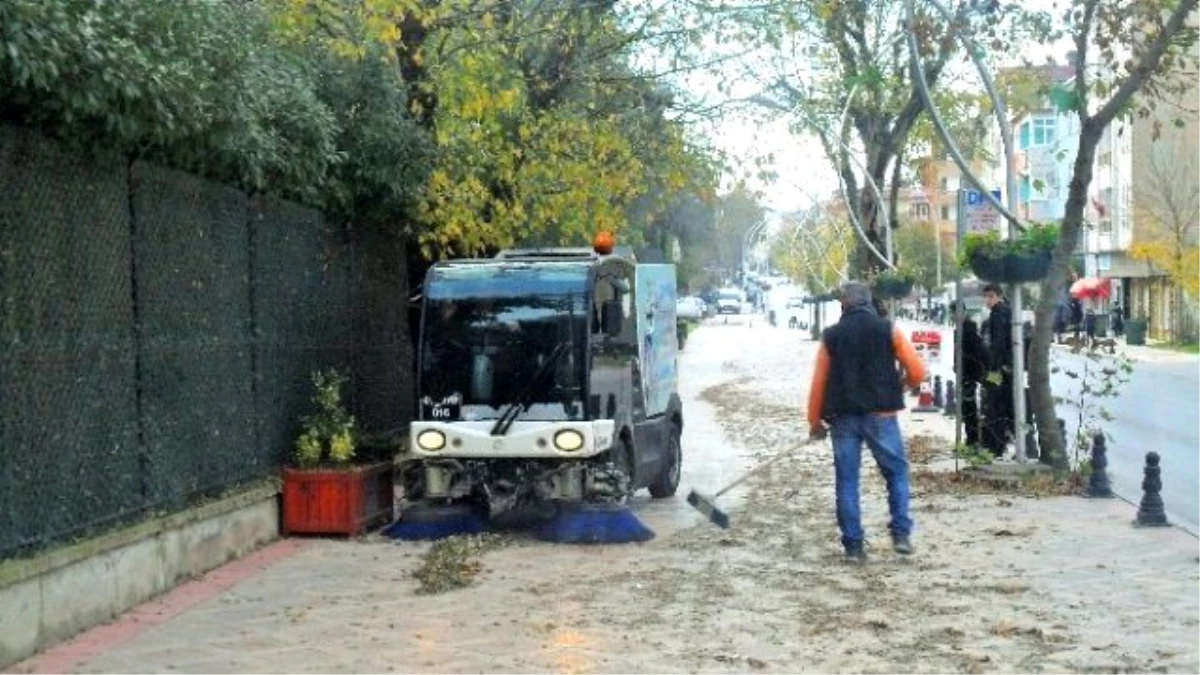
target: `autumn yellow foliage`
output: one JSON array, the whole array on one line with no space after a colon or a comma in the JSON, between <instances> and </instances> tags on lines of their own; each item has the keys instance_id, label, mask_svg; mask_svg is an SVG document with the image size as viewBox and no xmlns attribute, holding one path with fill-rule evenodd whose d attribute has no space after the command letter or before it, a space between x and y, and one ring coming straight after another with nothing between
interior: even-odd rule
<instances>
[{"instance_id":1,"label":"autumn yellow foliage","mask_svg":"<svg viewBox=\"0 0 1200 675\"><path fill-rule=\"evenodd\" d=\"M702 162L688 145L680 127L635 103L614 107L611 103L641 84L635 78L598 76L599 68L612 68L611 61L576 54L592 44L619 44L624 37L610 16L579 11L542 10L537 16L517 16L523 9L500 0L446 0L432 5L415 0L270 0L280 33L298 40L318 40L334 53L361 58L371 43L386 45L390 54L402 54L424 68L424 78L415 85L428 96L413 98L414 113L430 116L437 149L436 163L415 212L417 237L424 256L470 255L516 244L586 244L598 229L621 233L625 242L637 239L630 231L646 223L628 223L630 208L637 201L641 219L651 219L675 191L708 188L694 184L698 176L711 176L696 168ZM564 90L548 104L538 99L550 85L529 70L549 58L578 58ZM418 48L403 43L400 26L417 24L427 31ZM433 111L419 108L435 100Z\"/></svg>"},{"instance_id":2,"label":"autumn yellow foliage","mask_svg":"<svg viewBox=\"0 0 1200 675\"><path fill-rule=\"evenodd\" d=\"M1193 244L1178 244L1164 237L1136 239L1129 249L1130 255L1136 259L1148 262L1166 274L1170 280L1193 298L1200 293L1200 247Z\"/></svg>"},{"instance_id":3,"label":"autumn yellow foliage","mask_svg":"<svg viewBox=\"0 0 1200 675\"><path fill-rule=\"evenodd\" d=\"M785 222L784 226L787 230L777 239L772 255L774 265L794 281L807 284L812 292L825 292L834 290L846 279L850 261L856 242L854 233L848 222L826 217L802 222Z\"/></svg>"}]
</instances>

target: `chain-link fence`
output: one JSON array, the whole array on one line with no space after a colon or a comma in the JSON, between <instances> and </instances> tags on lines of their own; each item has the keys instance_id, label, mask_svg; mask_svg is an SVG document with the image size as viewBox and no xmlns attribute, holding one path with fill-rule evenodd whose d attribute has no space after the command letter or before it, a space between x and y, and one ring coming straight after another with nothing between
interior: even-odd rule
<instances>
[{"instance_id":1,"label":"chain-link fence","mask_svg":"<svg viewBox=\"0 0 1200 675\"><path fill-rule=\"evenodd\" d=\"M412 407L403 247L378 231L352 238L313 211L279 200L255 197L181 173L111 155L85 155L18 128L0 127L0 557L24 554L155 513L176 510L242 483L272 475L288 456L310 397L312 370L337 365L354 373L350 404L368 432L402 428Z\"/></svg>"}]
</instances>

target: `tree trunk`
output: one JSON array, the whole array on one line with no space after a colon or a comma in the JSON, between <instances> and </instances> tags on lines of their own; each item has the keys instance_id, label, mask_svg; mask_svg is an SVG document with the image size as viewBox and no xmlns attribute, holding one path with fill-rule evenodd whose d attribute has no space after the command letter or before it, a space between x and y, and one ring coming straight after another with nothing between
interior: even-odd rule
<instances>
[{"instance_id":1,"label":"tree trunk","mask_svg":"<svg viewBox=\"0 0 1200 675\"><path fill-rule=\"evenodd\" d=\"M1183 245L1177 237L1175 247L1173 265L1172 269L1167 277L1172 287L1171 291L1172 333L1172 343L1181 344L1185 342L1185 330L1183 312L1183 295L1178 272L1182 269Z\"/></svg>"},{"instance_id":2,"label":"tree trunk","mask_svg":"<svg viewBox=\"0 0 1200 675\"><path fill-rule=\"evenodd\" d=\"M901 151L896 153L893 163L893 169L892 184L890 190L890 199L888 207L888 225L894 233L898 225L898 196L900 185L902 163L904 159L904 153ZM892 259L892 264L899 264L898 255L894 249L890 254ZM886 242L888 234L885 230L884 237ZM894 244L894 235L892 238Z\"/></svg>"},{"instance_id":3,"label":"tree trunk","mask_svg":"<svg viewBox=\"0 0 1200 675\"><path fill-rule=\"evenodd\" d=\"M1069 468L1064 439L1057 423L1057 413L1050 385L1049 351L1052 339L1053 317L1057 292L1066 283L1069 267L1081 233L1089 186L1093 178L1093 168L1096 150L1105 129L1093 118L1083 120L1078 150L1073 169L1064 216L1061 222L1060 240L1053 254L1048 276L1041 283L1041 295L1035 311L1035 327L1027 365L1031 402L1036 423L1041 450L1047 453L1056 469L1065 470Z\"/></svg>"},{"instance_id":4,"label":"tree trunk","mask_svg":"<svg viewBox=\"0 0 1200 675\"><path fill-rule=\"evenodd\" d=\"M886 253L879 223L879 217L881 206L868 184L863 189L858 199L854 201L859 204L859 220L871 245L881 253ZM863 241L859 239L856 252L855 267L851 271L851 276L861 278L872 272L882 270L884 265ZM873 171L871 177L877 187L885 185L886 161L877 172ZM881 167L880 162L873 162L872 166ZM881 192L885 189L881 187Z\"/></svg>"},{"instance_id":5,"label":"tree trunk","mask_svg":"<svg viewBox=\"0 0 1200 675\"><path fill-rule=\"evenodd\" d=\"M1171 306L1172 316L1172 330L1171 343L1178 345L1185 342L1184 335L1185 331L1184 327L1183 306L1182 290L1180 286L1172 280L1172 292L1171 296L1172 300Z\"/></svg>"}]
</instances>

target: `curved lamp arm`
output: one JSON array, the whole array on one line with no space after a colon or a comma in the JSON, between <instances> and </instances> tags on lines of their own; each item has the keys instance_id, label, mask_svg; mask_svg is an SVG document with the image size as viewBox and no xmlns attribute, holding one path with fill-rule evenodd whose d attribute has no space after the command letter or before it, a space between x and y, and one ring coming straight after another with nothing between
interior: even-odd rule
<instances>
[{"instance_id":1,"label":"curved lamp arm","mask_svg":"<svg viewBox=\"0 0 1200 675\"><path fill-rule=\"evenodd\" d=\"M914 10L915 0L905 0L906 22L909 29L905 32L915 83L936 130L946 146L959 169L987 200L1018 230L1024 230L1019 218L993 195L969 167L957 144L950 135L943 119L933 102L920 58L914 30ZM971 57L979 73L991 102L1000 129L1007 167L1013 167L1014 155L1011 125L1007 117L1006 105L998 93L989 69L981 57L982 50L974 39L959 30L957 37ZM1008 199L1009 205L1015 207L1016 182L1012 171L1006 171ZM938 0L924 0L934 6L947 21L953 22L955 18L953 13Z\"/></svg>"},{"instance_id":2,"label":"curved lamp arm","mask_svg":"<svg viewBox=\"0 0 1200 675\"><path fill-rule=\"evenodd\" d=\"M850 219L860 239L877 259L890 269L895 269L894 263L884 254L877 249L867 236L851 204L841 172L835 171L838 177L839 189L847 208ZM841 139L839 135L833 139L838 145L863 173L876 199L876 203L882 205L882 194L867 170L865 165L856 158L851 150ZM792 112L800 112L806 124L820 134L822 128L812 118L810 113L800 111L800 104L793 108ZM848 110L850 100L856 92L857 85L851 89L845 110ZM885 228L889 225L884 210L880 209Z\"/></svg>"}]
</instances>

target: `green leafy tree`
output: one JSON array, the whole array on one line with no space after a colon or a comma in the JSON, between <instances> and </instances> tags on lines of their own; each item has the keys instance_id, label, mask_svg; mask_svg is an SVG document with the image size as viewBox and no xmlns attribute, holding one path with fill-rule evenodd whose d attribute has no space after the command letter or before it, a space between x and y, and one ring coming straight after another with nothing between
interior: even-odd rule
<instances>
[{"instance_id":1,"label":"green leafy tree","mask_svg":"<svg viewBox=\"0 0 1200 675\"><path fill-rule=\"evenodd\" d=\"M953 279L955 274L956 254L953 247L938 235L936 223L909 222L905 224L896 231L895 245L900 268L913 275L915 284L926 290L930 298L935 292L940 292L939 281L944 283Z\"/></svg>"},{"instance_id":2,"label":"green leafy tree","mask_svg":"<svg viewBox=\"0 0 1200 675\"><path fill-rule=\"evenodd\" d=\"M868 181L883 189L893 174L898 174L909 135L924 109L920 97L910 80L906 52L900 48L902 3L895 0L880 3L811 1L768 6L754 21L766 29L766 41L779 44L782 55L759 102L793 117L797 132L816 134L850 197L851 212L863 225L865 237L879 251L885 250L881 205L888 202L888 195L872 195ZM930 80L939 79L954 46L952 39L957 24L940 35L930 23L920 34ZM854 269L863 274L883 266L863 243L855 254ZM792 55L798 47L813 64L809 69L796 69ZM850 148L856 142L864 149L859 163L852 158ZM894 193L889 223L897 222ZM843 127L840 116L846 110L847 126Z\"/></svg>"},{"instance_id":3,"label":"green leafy tree","mask_svg":"<svg viewBox=\"0 0 1200 675\"><path fill-rule=\"evenodd\" d=\"M703 152L687 142L680 125L667 118L672 99L630 65L630 46L645 37L618 14L613 4L574 0L558 4L510 0L368 0L356 4L339 0L271 0L278 12L280 30L295 37L322 31L332 51L356 56L376 44L391 49L409 90L410 105L417 121L433 135L437 158L416 210L420 246L426 257L479 253L510 245L582 243L600 228L620 231L626 243L642 243L670 202L680 193L702 192L716 181L697 166L704 164Z\"/></svg>"},{"instance_id":4,"label":"green leafy tree","mask_svg":"<svg viewBox=\"0 0 1200 675\"><path fill-rule=\"evenodd\" d=\"M1058 245L1054 251L1049 273L1042 283L1028 368L1032 403L1042 444L1061 468L1066 466L1065 444L1057 425L1053 394L1051 390L1049 359L1056 291L1066 283L1070 262L1079 244L1097 150L1106 129L1117 119L1146 115L1161 96L1184 90L1193 84L1171 76L1185 62L1194 70L1196 38L1195 15L1198 0L1072 0L1061 14L1059 28L1073 43L1076 52L1075 77L1068 86L1052 93L1059 106L1079 117L1080 133Z\"/></svg>"},{"instance_id":5,"label":"green leafy tree","mask_svg":"<svg viewBox=\"0 0 1200 675\"><path fill-rule=\"evenodd\" d=\"M709 261L711 265L722 270L723 274L730 275L741 269L743 260L747 253L745 249L747 236L752 228L762 223L765 216L765 209L761 203L760 196L744 184L738 184L727 194L720 198L716 219L714 238L711 244Z\"/></svg>"},{"instance_id":6,"label":"green leafy tree","mask_svg":"<svg viewBox=\"0 0 1200 675\"><path fill-rule=\"evenodd\" d=\"M798 218L785 220L783 232L775 239L771 253L773 265L795 282L803 285L812 293L818 295L833 292L843 282L848 280L854 254L856 236L850 224L818 209L814 209Z\"/></svg>"},{"instance_id":7,"label":"green leafy tree","mask_svg":"<svg viewBox=\"0 0 1200 675\"><path fill-rule=\"evenodd\" d=\"M0 4L0 111L5 117L84 146L105 146L259 192L294 198L327 211L331 216L374 221L403 221L428 170L431 147L426 133L414 125L408 112L404 87L379 50L365 56L339 54L325 40L281 31L273 4L140 0L95 3L69 0L17 0Z\"/></svg>"}]
</instances>

